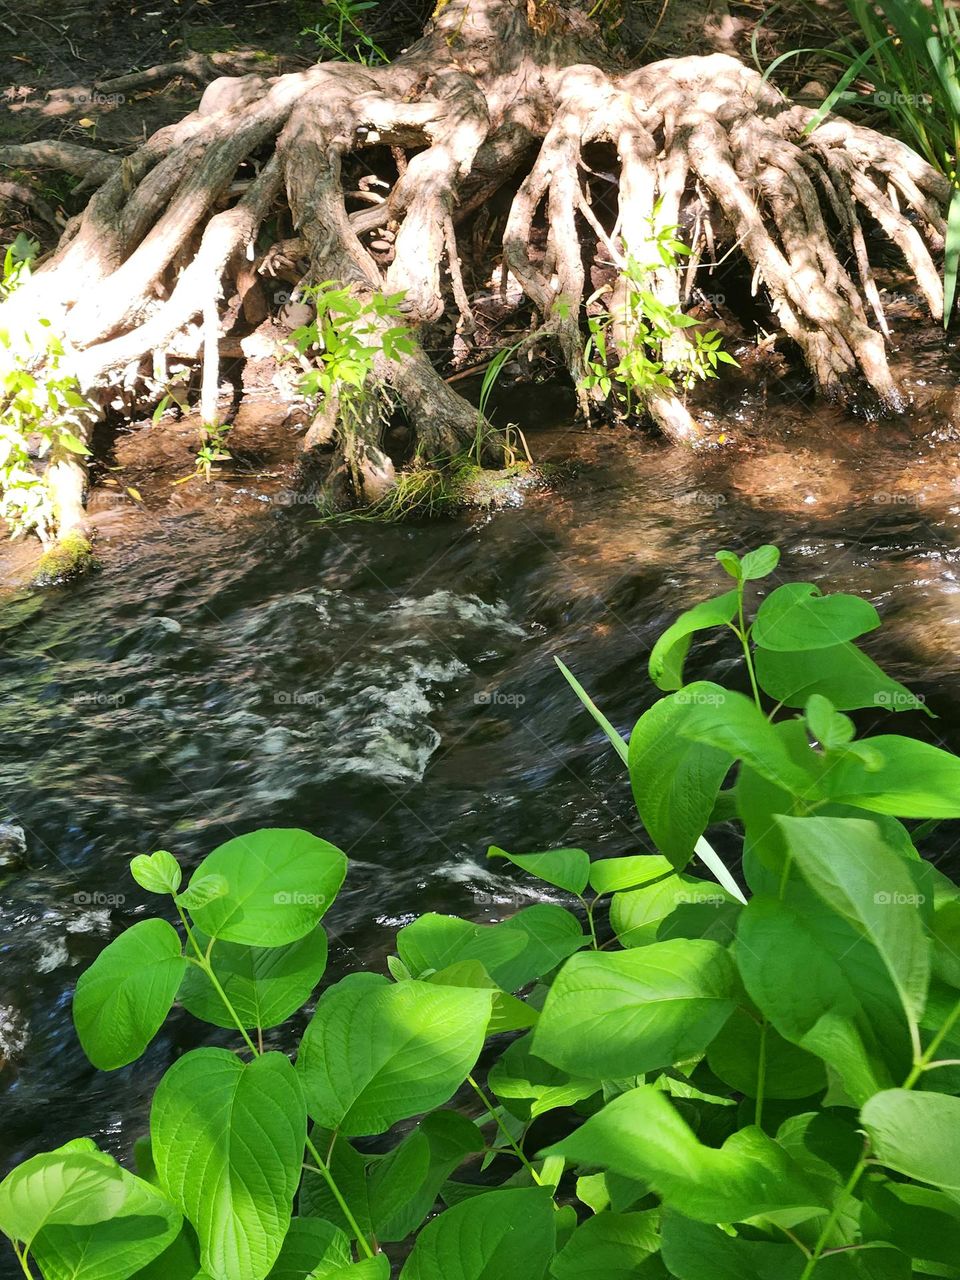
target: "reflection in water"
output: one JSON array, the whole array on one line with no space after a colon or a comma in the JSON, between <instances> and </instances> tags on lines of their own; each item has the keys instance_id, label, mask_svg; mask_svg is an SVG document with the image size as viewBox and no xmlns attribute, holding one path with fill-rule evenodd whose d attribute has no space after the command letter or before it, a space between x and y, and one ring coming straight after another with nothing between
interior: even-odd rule
<instances>
[{"instance_id":1,"label":"reflection in water","mask_svg":"<svg viewBox=\"0 0 960 1280\"><path fill-rule=\"evenodd\" d=\"M934 396L939 347L933 341L916 365L932 406L910 428L868 424L780 397L775 438L760 442L727 405L732 445L693 457L637 436L554 431L532 438L537 456L578 454L578 472L520 509L429 524L317 526L304 508L270 508L236 522L202 510L152 518L94 582L8 600L2 622L3 815L28 831L28 865L0 874L0 1040L4 1163L84 1132L123 1154L140 1131L154 1084L175 1053L195 1042L194 1024L176 1012L141 1064L105 1076L87 1066L68 1022L72 984L108 938L146 911L146 899L125 870L132 853L170 847L191 865L223 838L266 825L302 826L335 842L352 857L347 887L330 917L333 974L359 962L380 966L398 925L424 909L458 911L481 921L503 918L528 889L483 855L491 841L518 851L573 844L607 856L644 847L620 767L557 673L552 657L562 655L618 726L626 730L655 696L645 676L646 653L678 610L725 587L711 551L776 541L785 552L779 578L814 579L826 588L869 592L889 624L867 647L896 676L927 696L940 718L922 731L950 739L958 694L957 457ZM735 646L721 635L695 647L691 674L726 677L736 665Z\"/></svg>"}]
</instances>

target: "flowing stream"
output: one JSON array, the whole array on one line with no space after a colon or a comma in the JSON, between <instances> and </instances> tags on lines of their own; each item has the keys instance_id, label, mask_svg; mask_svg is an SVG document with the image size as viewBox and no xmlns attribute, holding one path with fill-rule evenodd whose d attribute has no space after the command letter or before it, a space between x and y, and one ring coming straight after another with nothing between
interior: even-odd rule
<instances>
[{"instance_id":1,"label":"flowing stream","mask_svg":"<svg viewBox=\"0 0 960 1280\"><path fill-rule=\"evenodd\" d=\"M2 819L26 828L27 863L0 876L0 1167L84 1133L124 1158L143 1129L153 1087L174 1056L206 1034L176 1010L141 1062L107 1075L87 1065L71 1026L69 1005L77 976L112 936L144 914L148 901L125 870L132 854L167 847L191 867L222 839L266 825L302 826L340 845L351 857L347 885L329 916L332 976L360 964L381 968L397 927L429 909L492 922L539 894L484 855L491 842L516 851L571 845L608 855L645 849L622 768L554 666L560 655L624 732L656 695L645 674L648 649L678 610L727 588L712 551L775 541L784 550L779 579L798 578L870 595L887 625L866 645L875 658L929 701L939 720L916 720L930 740L960 746L959 446L949 420L951 371L937 336L911 357L912 390L924 406L907 423L872 425L783 393L762 412L756 400L722 404L732 445L693 457L643 437L545 427L528 435L537 456L577 457L576 469L513 509L422 523L317 525L308 507L280 507L265 489L259 513L238 518L201 508L142 520L96 578L57 590L8 592L0 621ZM692 673L728 679L737 664L736 643L729 634L695 645ZM937 855L959 866L946 834ZM880 710L859 716L864 729L885 718ZM736 861L733 832L717 842ZM282 1028L268 1042L290 1045Z\"/></svg>"}]
</instances>

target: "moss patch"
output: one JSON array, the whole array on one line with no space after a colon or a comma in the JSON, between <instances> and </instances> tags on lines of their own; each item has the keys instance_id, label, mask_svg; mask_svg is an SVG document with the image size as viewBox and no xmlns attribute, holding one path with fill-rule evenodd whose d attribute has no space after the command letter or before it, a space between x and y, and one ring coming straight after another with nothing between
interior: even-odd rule
<instances>
[{"instance_id":1,"label":"moss patch","mask_svg":"<svg viewBox=\"0 0 960 1280\"><path fill-rule=\"evenodd\" d=\"M42 554L33 581L33 585L40 586L58 585L96 570L99 564L89 540L77 531L72 531Z\"/></svg>"}]
</instances>

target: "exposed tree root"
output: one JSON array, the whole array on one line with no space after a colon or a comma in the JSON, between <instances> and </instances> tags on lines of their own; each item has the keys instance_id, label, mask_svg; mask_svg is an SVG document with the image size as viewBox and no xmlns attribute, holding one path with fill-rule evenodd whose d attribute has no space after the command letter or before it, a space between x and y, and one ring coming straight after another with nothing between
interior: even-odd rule
<instances>
[{"instance_id":1,"label":"exposed tree root","mask_svg":"<svg viewBox=\"0 0 960 1280\"><path fill-rule=\"evenodd\" d=\"M821 391L839 396L863 379L889 409L903 403L886 362L883 309L870 266L863 218L897 246L936 317L942 313L943 293L934 256L943 246L946 182L907 147L836 118L806 135L811 112L788 103L755 72L726 54L670 59L621 76L598 62L589 46L592 26L578 9L537 0L448 0L421 41L386 68L327 63L276 78L253 74L213 80L194 114L156 134L127 159L97 158L98 187L84 213L14 301L60 324L78 354L77 373L87 394L103 394L123 370L124 382L146 405L159 396L154 374L166 351L188 352L203 365L203 415L215 417L220 353L229 329L253 311L246 294L282 260L291 283L336 279L364 294L404 292L406 315L415 332L448 316L466 339L476 324L470 282L487 280L492 264L468 263L464 227L503 188L507 199L499 269L504 293L519 286L559 348L587 417L595 406L583 387L583 306L593 263L621 269L651 238L651 224L689 226L689 271L653 270L644 285L663 302L676 307L721 245L738 247L782 330L796 342ZM422 457L449 458L477 440L491 462L503 457L503 441L418 350L397 362L378 358L364 414L339 423L333 400L322 407L307 438L308 447L335 446L330 470L351 502L378 500L394 481L394 465L381 440L389 413L403 412ZM694 440L698 426L680 397L660 387L645 400L649 414L673 440ZM90 167L89 153L59 143L0 149L0 163L53 164L73 172ZM598 142L616 149L615 213L592 197L585 151ZM615 344L631 343L629 282L619 270L609 298ZM101 86L117 90L173 74L205 77L220 64L205 59L159 68ZM392 156L393 171L372 187L353 176L361 154ZM72 477L73 497L61 497L63 528L80 519L82 482Z\"/></svg>"}]
</instances>

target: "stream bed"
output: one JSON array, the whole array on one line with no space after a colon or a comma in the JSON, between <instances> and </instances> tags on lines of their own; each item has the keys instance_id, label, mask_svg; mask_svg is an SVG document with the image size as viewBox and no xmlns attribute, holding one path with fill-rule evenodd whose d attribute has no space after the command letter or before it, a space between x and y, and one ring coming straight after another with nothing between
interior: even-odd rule
<instances>
[{"instance_id":1,"label":"stream bed","mask_svg":"<svg viewBox=\"0 0 960 1280\"><path fill-rule=\"evenodd\" d=\"M25 827L27 864L0 874L0 1168L84 1133L125 1159L145 1125L150 1096L166 1066L207 1032L176 1010L141 1062L106 1075L87 1064L71 1027L70 1002L77 976L110 938L144 914L148 901L126 872L131 855L167 847L190 868L223 839L267 825L303 827L341 846L351 858L346 887L325 921L332 937L330 977L359 965L382 967L397 928L428 909L495 921L539 895L484 854L491 842L516 851L575 845L606 856L646 849L622 769L554 666L559 655L624 732L657 695L645 673L650 646L679 610L727 588L712 551L776 541L784 555L775 581L797 578L870 596L886 624L865 646L891 673L925 697L939 718L919 725L930 740L960 747L960 444L944 405L957 369L937 337L912 355L913 391L924 407L904 422L871 424L799 395L723 407L730 445L692 456L646 437L548 425L527 434L537 458L577 459L554 484L511 509L408 524L316 524L311 507L277 503L267 484L255 509L231 514L230 504L140 515L92 579L52 590L8 590L0 618L0 819ZM695 644L690 673L727 679L738 660L732 636ZM960 861L947 830L933 850L956 874ZM267 1036L273 1046L289 1046L289 1029ZM880 710L859 716L864 729L885 718ZM736 861L735 837L716 841ZM211 1043L230 1039L210 1027Z\"/></svg>"}]
</instances>

